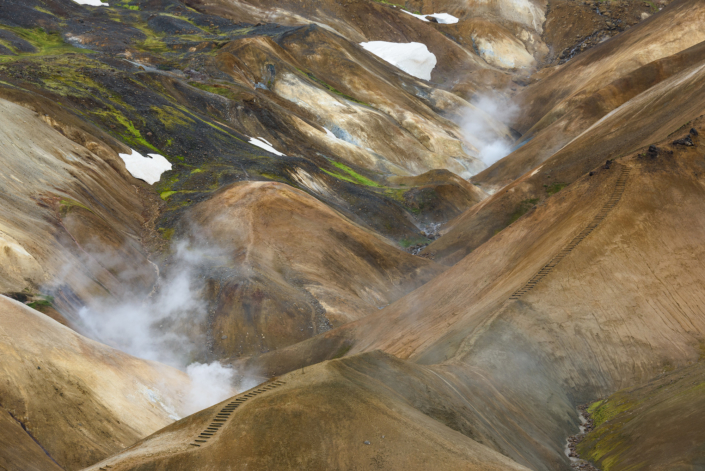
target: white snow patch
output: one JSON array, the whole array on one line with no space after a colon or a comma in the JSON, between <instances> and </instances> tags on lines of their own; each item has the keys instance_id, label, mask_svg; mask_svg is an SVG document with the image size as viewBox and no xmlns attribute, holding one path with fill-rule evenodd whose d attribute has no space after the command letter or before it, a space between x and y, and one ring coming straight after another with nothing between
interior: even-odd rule
<instances>
[{"instance_id":1,"label":"white snow patch","mask_svg":"<svg viewBox=\"0 0 705 471\"><path fill-rule=\"evenodd\" d=\"M396 43L381 41L373 41L371 42L364 42L360 44L363 48L387 62L415 77L427 80L431 80L431 73L437 63L436 56L428 50L426 45L418 42L404 43Z\"/></svg>"},{"instance_id":2,"label":"white snow patch","mask_svg":"<svg viewBox=\"0 0 705 471\"><path fill-rule=\"evenodd\" d=\"M535 175L541 170L542 166L540 166L534 170L530 175L530 177Z\"/></svg>"},{"instance_id":3,"label":"white snow patch","mask_svg":"<svg viewBox=\"0 0 705 471\"><path fill-rule=\"evenodd\" d=\"M430 22L427 17L433 17L440 24L454 24L458 23L459 19L447 13L437 13L426 15L421 15L412 13L405 10L400 10L403 12L410 15L415 17L425 22Z\"/></svg>"},{"instance_id":4,"label":"white snow patch","mask_svg":"<svg viewBox=\"0 0 705 471\"><path fill-rule=\"evenodd\" d=\"M324 127L323 129L325 130L327 136L333 139L338 139L337 136L328 129Z\"/></svg>"},{"instance_id":5,"label":"white snow patch","mask_svg":"<svg viewBox=\"0 0 705 471\"><path fill-rule=\"evenodd\" d=\"M124 162L127 169L133 177L143 180L152 185L160 180L162 173L172 169L172 165L164 156L157 154L148 154L148 157L144 157L138 152L133 149L131 154L118 154Z\"/></svg>"},{"instance_id":6,"label":"white snow patch","mask_svg":"<svg viewBox=\"0 0 705 471\"><path fill-rule=\"evenodd\" d=\"M425 22L429 22L425 15L420 15L412 13L408 11L401 9L402 12L415 17Z\"/></svg>"},{"instance_id":7,"label":"white snow patch","mask_svg":"<svg viewBox=\"0 0 705 471\"><path fill-rule=\"evenodd\" d=\"M454 24L458 23L459 19L456 17L447 13L433 13L435 14L428 15L426 15L434 18L441 24Z\"/></svg>"},{"instance_id":8,"label":"white snow patch","mask_svg":"<svg viewBox=\"0 0 705 471\"><path fill-rule=\"evenodd\" d=\"M286 155L278 151L274 148L272 144L262 137L256 138L251 137L249 143L272 153L279 156L284 156Z\"/></svg>"},{"instance_id":9,"label":"white snow patch","mask_svg":"<svg viewBox=\"0 0 705 471\"><path fill-rule=\"evenodd\" d=\"M102 3L101 0L73 0L74 2L82 5L97 6L109 6L109 4L107 3Z\"/></svg>"}]
</instances>

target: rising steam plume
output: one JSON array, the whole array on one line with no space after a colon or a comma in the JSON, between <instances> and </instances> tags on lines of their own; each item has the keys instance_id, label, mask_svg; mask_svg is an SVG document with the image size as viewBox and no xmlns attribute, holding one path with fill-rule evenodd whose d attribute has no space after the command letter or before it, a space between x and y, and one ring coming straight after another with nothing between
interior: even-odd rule
<instances>
[{"instance_id":1,"label":"rising steam plume","mask_svg":"<svg viewBox=\"0 0 705 471\"><path fill-rule=\"evenodd\" d=\"M517 115L520 109L515 103L501 94L497 93L492 95L485 95L473 100L474 108L469 109L462 118L461 126L467 139L475 145L479 151L479 157L486 166L490 166L511 153L513 144L511 138L498 134L496 123L510 123Z\"/></svg>"},{"instance_id":2,"label":"rising steam plume","mask_svg":"<svg viewBox=\"0 0 705 471\"><path fill-rule=\"evenodd\" d=\"M206 249L182 242L175 244L168 274L159 280L158 287L148 296L119 300L103 299L79 310L79 316L84 332L94 339L137 357L162 363L184 370L192 380L191 390L184 392L186 407L184 414L189 414L210 406L235 394L240 390L256 386L257 381L217 362L201 363L193 360L204 350L206 336L201 327L206 324L207 306L202 297L205 270L219 259L220 255L217 249Z\"/></svg>"}]
</instances>

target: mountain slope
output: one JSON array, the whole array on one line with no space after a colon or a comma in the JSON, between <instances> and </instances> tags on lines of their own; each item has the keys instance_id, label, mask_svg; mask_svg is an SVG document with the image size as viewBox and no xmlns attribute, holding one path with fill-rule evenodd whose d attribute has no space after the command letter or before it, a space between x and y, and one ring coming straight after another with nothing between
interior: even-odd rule
<instances>
[{"instance_id":1,"label":"mountain slope","mask_svg":"<svg viewBox=\"0 0 705 471\"><path fill-rule=\"evenodd\" d=\"M687 133L689 123L703 113L705 103L698 88L703 79L703 60L687 66L677 73L636 96L589 127L534 170L525 174L489 198L452 221L444 237L427 247L426 253L434 253L437 260L453 263L461 258L511 223L536 204L594 168L601 162L617 158L638 150L644 152L651 144L666 139L681 129Z\"/></svg>"},{"instance_id":2,"label":"mountain slope","mask_svg":"<svg viewBox=\"0 0 705 471\"><path fill-rule=\"evenodd\" d=\"M423 469L436 468L466 470L525 470L522 466L430 418L417 410L421 404L432 401L433 396L422 387L413 392L391 391L377 376L382 371L396 375L402 361L379 354L372 354L326 363L288 374L270 383L182 420L136 444L123 452L86 469L150 469L191 470L229 467L234 463L248 469ZM444 395L452 394L452 390L434 387L434 392ZM214 423L220 423L215 432L202 432ZM230 408L239 403L231 412L219 412Z\"/></svg>"},{"instance_id":3,"label":"mountain slope","mask_svg":"<svg viewBox=\"0 0 705 471\"><path fill-rule=\"evenodd\" d=\"M218 248L219 269L209 275L211 309L214 313L208 324L214 333L213 347L216 357L245 356L287 346L376 311L429 280L442 271L442 267L398 249L381 237L351 222L308 194L280 183L268 182L242 182L225 188L211 199L198 205L186 216L187 232L198 243ZM333 192L321 182L322 191Z\"/></svg>"},{"instance_id":4,"label":"mountain slope","mask_svg":"<svg viewBox=\"0 0 705 471\"><path fill-rule=\"evenodd\" d=\"M554 71L545 78L523 89L515 98L521 105L521 112L513 124L523 135L512 154L474 177L474 181L482 183L492 188L502 187L539 165L600 119L637 95L701 60L701 49L693 47L705 40L705 36L699 26L705 17L702 2L681 0L671 4L660 13L595 47Z\"/></svg>"},{"instance_id":5,"label":"mountain slope","mask_svg":"<svg viewBox=\"0 0 705 471\"><path fill-rule=\"evenodd\" d=\"M31 466L44 469L80 469L173 422L184 407L182 394L190 389L190 380L184 373L167 366L138 359L83 337L33 309L0 295L0 355L3 359L0 365L4 380L0 386L0 404L6 445L15 442L16 446L2 446L0 462L12 469L27 469Z\"/></svg>"},{"instance_id":6,"label":"mountain slope","mask_svg":"<svg viewBox=\"0 0 705 471\"><path fill-rule=\"evenodd\" d=\"M92 7L69 0L6 0L0 7L0 284L0 365L5 383L0 386L0 436L10 447L0 451L0 467L11 469L334 469L585 469L588 464L569 456L585 405L596 420L576 451L606 469L696 469L705 459L698 426L704 418L699 399L705 319L702 315L704 205L705 47L703 2L691 0L649 2L483 1L405 0L403 4L366 0L301 2L292 0L122 0ZM259 381L261 386L180 420L180 414L213 403L212 394ZM184 368L189 374L136 358L82 337L78 332ZM485 169L519 134L513 153ZM514 118L512 101L524 106Z\"/></svg>"},{"instance_id":7,"label":"mountain slope","mask_svg":"<svg viewBox=\"0 0 705 471\"><path fill-rule=\"evenodd\" d=\"M704 325L698 310L703 252L698 240L701 229L690 215L702 213L702 157L697 147L684 147L653 155L633 155L608 169L597 169L551 198L438 277L378 313L276 354L252 360L275 371L307 364L311 352L329 351L331 356L343 344L351 354L379 349L420 364L442 365L469 387L477 373L489 387L469 400L476 405L501 396L521 410L539 414L546 435L541 444L554 461L565 460L560 442L579 424L566 403L580 404L643 381L666 369L698 360ZM491 432L496 444L503 438L525 443L538 435L525 433L525 425L516 422L506 430ZM554 469L546 458L530 458L503 448L503 452L522 464L539 469ZM529 280L575 240L579 241L554 268L526 287ZM490 424L504 423L505 406L490 407ZM628 170L625 188L613 205L614 189L624 170ZM598 216L600 221L588 236L580 235ZM511 298L519 290L527 291L516 300ZM605 207L613 207L605 216L601 214Z\"/></svg>"}]
</instances>

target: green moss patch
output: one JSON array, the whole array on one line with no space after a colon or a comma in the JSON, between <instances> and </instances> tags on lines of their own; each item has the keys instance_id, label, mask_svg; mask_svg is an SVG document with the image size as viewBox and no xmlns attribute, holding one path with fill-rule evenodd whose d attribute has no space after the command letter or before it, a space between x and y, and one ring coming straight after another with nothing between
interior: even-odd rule
<instances>
[{"instance_id":1,"label":"green moss patch","mask_svg":"<svg viewBox=\"0 0 705 471\"><path fill-rule=\"evenodd\" d=\"M65 42L60 33L56 32L48 32L42 28L34 28L34 29L4 26L3 28L11 32L33 45L37 50L37 52L31 52L23 53L16 50L17 56L0 56L0 61L9 61L28 56L38 56L57 55L69 53L85 54L89 54L93 52L88 50L75 47Z\"/></svg>"},{"instance_id":2,"label":"green moss patch","mask_svg":"<svg viewBox=\"0 0 705 471\"><path fill-rule=\"evenodd\" d=\"M43 307L52 307L54 302L54 297L47 295L38 295L40 296L35 296L35 300L26 305L30 307L41 312Z\"/></svg>"},{"instance_id":3,"label":"green moss patch","mask_svg":"<svg viewBox=\"0 0 705 471\"><path fill-rule=\"evenodd\" d=\"M554 194L560 191L568 185L564 183L557 182L550 185L544 185L546 192L549 196Z\"/></svg>"},{"instance_id":4,"label":"green moss patch","mask_svg":"<svg viewBox=\"0 0 705 471\"><path fill-rule=\"evenodd\" d=\"M332 161L330 164L346 173L343 174L320 168L320 170L329 175L341 180L351 183L376 188L384 188L383 186L359 174L349 167L341 163Z\"/></svg>"},{"instance_id":5,"label":"green moss patch","mask_svg":"<svg viewBox=\"0 0 705 471\"><path fill-rule=\"evenodd\" d=\"M59 212L62 218L66 217L72 208L76 208L77 207L93 213L93 212L90 208L79 202L71 199L63 199L60 201Z\"/></svg>"},{"instance_id":6,"label":"green moss patch","mask_svg":"<svg viewBox=\"0 0 705 471\"><path fill-rule=\"evenodd\" d=\"M175 230L176 229L170 228L159 228L158 231L162 236L165 240L171 240L174 234Z\"/></svg>"},{"instance_id":7,"label":"green moss patch","mask_svg":"<svg viewBox=\"0 0 705 471\"><path fill-rule=\"evenodd\" d=\"M625 398L616 397L608 401L599 401L591 405L588 409L589 412L594 421L595 427L598 427L602 424L612 419L618 415L626 411L635 404Z\"/></svg>"},{"instance_id":8,"label":"green moss patch","mask_svg":"<svg viewBox=\"0 0 705 471\"><path fill-rule=\"evenodd\" d=\"M153 106L150 109L164 125L167 130L172 130L181 126L190 126L194 121L179 110L170 106L165 106L161 107Z\"/></svg>"},{"instance_id":9,"label":"green moss patch","mask_svg":"<svg viewBox=\"0 0 705 471\"><path fill-rule=\"evenodd\" d=\"M204 91L222 96L233 100L237 100L237 95L229 88L225 86L219 85L212 85L206 84L199 82L192 81L187 83L193 87L198 88Z\"/></svg>"},{"instance_id":10,"label":"green moss patch","mask_svg":"<svg viewBox=\"0 0 705 471\"><path fill-rule=\"evenodd\" d=\"M531 198L533 199L528 199L521 201L515 210L511 215L509 224L512 224L520 218L530 210L539 200L538 198Z\"/></svg>"},{"instance_id":11,"label":"green moss patch","mask_svg":"<svg viewBox=\"0 0 705 471\"><path fill-rule=\"evenodd\" d=\"M423 244L427 244L431 242L431 240L425 237L414 237L410 238L406 238L399 241L399 245L404 248L406 248L417 245Z\"/></svg>"}]
</instances>

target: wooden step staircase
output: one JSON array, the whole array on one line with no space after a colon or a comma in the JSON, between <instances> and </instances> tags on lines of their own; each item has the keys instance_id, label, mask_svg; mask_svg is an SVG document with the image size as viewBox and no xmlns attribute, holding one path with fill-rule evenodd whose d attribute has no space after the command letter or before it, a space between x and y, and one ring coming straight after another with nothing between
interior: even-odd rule
<instances>
[{"instance_id":1,"label":"wooden step staircase","mask_svg":"<svg viewBox=\"0 0 705 471\"><path fill-rule=\"evenodd\" d=\"M275 381L266 384L258 388L236 397L219 411L212 420L208 427L191 442L190 445L197 447L207 444L209 439L216 435L219 430L226 424L235 410L247 401L261 394L283 385L286 383L279 381Z\"/></svg>"},{"instance_id":2,"label":"wooden step staircase","mask_svg":"<svg viewBox=\"0 0 705 471\"><path fill-rule=\"evenodd\" d=\"M524 285L512 294L509 298L511 300L517 300L530 291L544 278L551 273L554 268L564 258L602 222L609 213L619 202L624 192L629 174L631 168L620 165L621 169L620 174L617 180L612 194L599 213L594 218L586 228L584 229L543 267Z\"/></svg>"}]
</instances>

